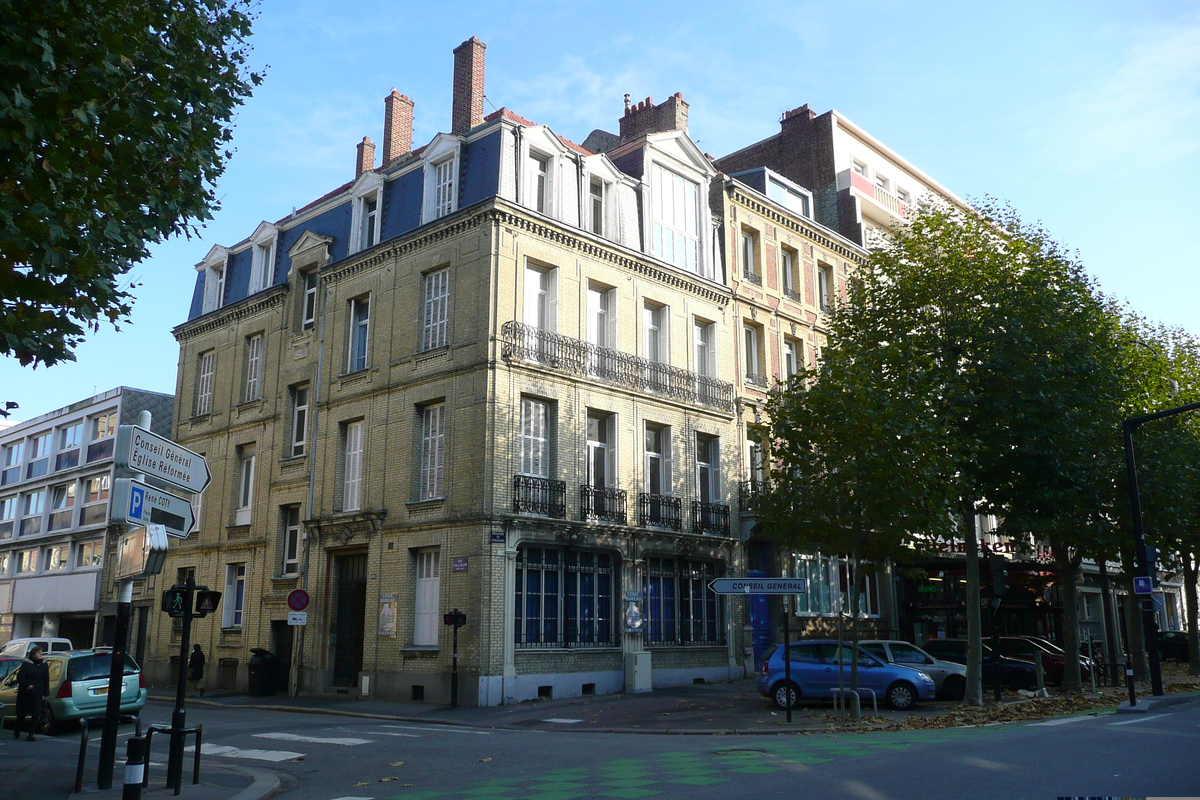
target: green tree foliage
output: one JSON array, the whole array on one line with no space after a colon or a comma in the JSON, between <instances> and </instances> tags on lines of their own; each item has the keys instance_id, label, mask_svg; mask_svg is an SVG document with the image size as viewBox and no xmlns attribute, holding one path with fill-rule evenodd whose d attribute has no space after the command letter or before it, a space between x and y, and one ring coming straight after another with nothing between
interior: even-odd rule
<instances>
[{"instance_id":1,"label":"green tree foliage","mask_svg":"<svg viewBox=\"0 0 1200 800\"><path fill-rule=\"evenodd\" d=\"M148 245L176 233L190 234L218 208L212 186L227 164L233 114L262 78L246 68L252 16L240 0L0 0L0 353L34 366L69 360L83 336L106 320L114 324L128 318L133 298L120 278L148 255Z\"/></svg>"},{"instance_id":2,"label":"green tree foliage","mask_svg":"<svg viewBox=\"0 0 1200 800\"><path fill-rule=\"evenodd\" d=\"M763 526L789 543L867 549L874 553L901 554L946 533L949 515L956 517L967 550L968 702L981 702L979 584L975 514L989 511L1005 517L1010 534L1042 536L1068 525L1070 532L1054 542L1062 563L1077 565L1084 543L1103 536L1096 481L1114 493L1114 459L1094 456L1106 436L1116 440L1115 325L1112 309L1100 300L1082 268L1037 227L1024 224L1010 208L987 204L976 214L937 204L923 208L873 250L850 292L850 302L835 313L822 367L807 392L794 385L771 407L775 489Z\"/></svg>"}]
</instances>

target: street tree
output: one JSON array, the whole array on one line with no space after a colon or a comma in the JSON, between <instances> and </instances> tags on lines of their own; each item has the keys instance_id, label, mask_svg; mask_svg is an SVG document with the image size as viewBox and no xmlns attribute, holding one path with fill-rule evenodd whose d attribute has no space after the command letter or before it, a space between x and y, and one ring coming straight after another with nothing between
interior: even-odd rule
<instances>
[{"instance_id":1,"label":"street tree","mask_svg":"<svg viewBox=\"0 0 1200 800\"><path fill-rule=\"evenodd\" d=\"M213 185L230 157L233 114L262 78L247 63L253 14L249 0L0 0L0 353L35 367L74 359L73 351L90 329L127 321L133 300L126 274L148 255L148 246L174 234L191 235L218 207Z\"/></svg>"}]
</instances>

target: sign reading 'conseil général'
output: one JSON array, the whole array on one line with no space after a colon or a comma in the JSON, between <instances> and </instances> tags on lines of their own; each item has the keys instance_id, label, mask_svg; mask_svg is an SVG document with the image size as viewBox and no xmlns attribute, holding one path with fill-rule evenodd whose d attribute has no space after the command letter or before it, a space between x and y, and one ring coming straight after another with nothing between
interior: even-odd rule
<instances>
[{"instance_id":1,"label":"sign reading 'conseil g\u00e9n\u00e9ral'","mask_svg":"<svg viewBox=\"0 0 1200 800\"><path fill-rule=\"evenodd\" d=\"M806 593L806 579L802 578L722 578L711 581L709 585L710 590L717 594L766 594L777 595Z\"/></svg>"},{"instance_id":2,"label":"sign reading 'conseil g\u00e9n\u00e9ral'","mask_svg":"<svg viewBox=\"0 0 1200 800\"><path fill-rule=\"evenodd\" d=\"M114 461L116 466L140 473L192 493L199 493L210 483L211 477L206 460L200 455L143 428L132 425L119 425L114 452Z\"/></svg>"}]
</instances>

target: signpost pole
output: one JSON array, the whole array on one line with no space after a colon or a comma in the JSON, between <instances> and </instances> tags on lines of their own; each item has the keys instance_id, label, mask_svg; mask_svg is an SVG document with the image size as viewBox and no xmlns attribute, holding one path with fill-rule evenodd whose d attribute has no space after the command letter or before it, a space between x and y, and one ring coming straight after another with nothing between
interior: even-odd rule
<instances>
[{"instance_id":1,"label":"signpost pole","mask_svg":"<svg viewBox=\"0 0 1200 800\"><path fill-rule=\"evenodd\" d=\"M789 694L792 690L791 674L790 667L790 609L787 596L784 596L782 604L783 612L783 624L784 646L783 657L784 663L785 681ZM792 721L792 709L793 703L789 700L786 709L786 722L790 724Z\"/></svg>"},{"instance_id":2,"label":"signpost pole","mask_svg":"<svg viewBox=\"0 0 1200 800\"><path fill-rule=\"evenodd\" d=\"M171 719L170 742L167 776L167 785L174 789L175 794L179 794L181 787L185 742L184 730L186 725L185 693L187 665L189 654L191 626L194 602L194 578L190 574L184 586L184 602L175 705Z\"/></svg>"},{"instance_id":3,"label":"signpost pole","mask_svg":"<svg viewBox=\"0 0 1200 800\"><path fill-rule=\"evenodd\" d=\"M131 609L133 581L126 580L119 583L116 621L109 677L105 717L102 730L97 775L97 787L102 790L110 789L112 785L117 746L117 738L121 699L124 682L124 666L128 640L128 632Z\"/></svg>"}]
</instances>

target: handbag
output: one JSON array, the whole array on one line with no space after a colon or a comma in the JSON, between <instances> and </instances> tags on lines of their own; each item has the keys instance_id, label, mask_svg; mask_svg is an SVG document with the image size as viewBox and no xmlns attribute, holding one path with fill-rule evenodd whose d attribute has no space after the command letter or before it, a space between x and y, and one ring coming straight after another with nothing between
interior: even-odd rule
<instances>
[{"instance_id":1,"label":"handbag","mask_svg":"<svg viewBox=\"0 0 1200 800\"><path fill-rule=\"evenodd\" d=\"M194 679L194 671L191 667L186 670L186 677L189 681Z\"/></svg>"}]
</instances>

